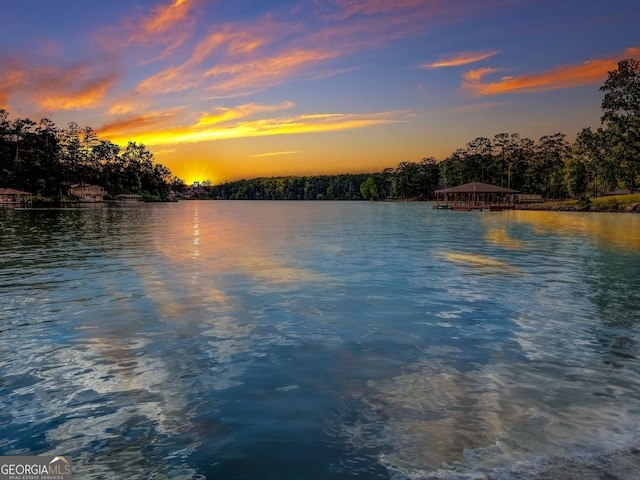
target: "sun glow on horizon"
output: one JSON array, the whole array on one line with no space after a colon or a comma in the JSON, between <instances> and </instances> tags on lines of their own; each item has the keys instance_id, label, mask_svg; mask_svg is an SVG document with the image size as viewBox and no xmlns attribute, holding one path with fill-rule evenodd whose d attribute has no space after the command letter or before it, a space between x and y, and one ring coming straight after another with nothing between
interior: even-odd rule
<instances>
[{"instance_id":1,"label":"sun glow on horizon","mask_svg":"<svg viewBox=\"0 0 640 480\"><path fill-rule=\"evenodd\" d=\"M531 138L562 131L570 138L584 128L600 126L600 86L619 60L640 55L636 32L637 0L593 3L592 8L558 10L552 29L532 2L494 2L488 6L477 2L420 0L342 0L305 2L305 8L291 8L284 2L226 2L224 6L199 0L147 0L140 2L85 2L86 8L74 8L69 2L10 2L2 12L8 27L0 32L0 107L15 117L50 120L60 127L74 123L125 149L129 141L147 147L158 162L187 183L210 180L214 184L248 178L372 172L429 156L442 160L472 139L509 131ZM29 19L34 7L43 18L56 14L56 22L34 22ZM571 49L557 49L562 38L572 38ZM460 38L482 39L474 43L460 42ZM504 29L505 22L515 21L513 28ZM593 31L601 32L594 44Z\"/></svg>"},{"instance_id":2,"label":"sun glow on horizon","mask_svg":"<svg viewBox=\"0 0 640 480\"><path fill-rule=\"evenodd\" d=\"M169 168L174 176L182 180L185 185L192 185L197 182L201 184L206 181L210 181L212 185L222 182L221 176L216 169L213 161L197 161L186 159L176 160L166 159L166 161L161 162Z\"/></svg>"}]
</instances>

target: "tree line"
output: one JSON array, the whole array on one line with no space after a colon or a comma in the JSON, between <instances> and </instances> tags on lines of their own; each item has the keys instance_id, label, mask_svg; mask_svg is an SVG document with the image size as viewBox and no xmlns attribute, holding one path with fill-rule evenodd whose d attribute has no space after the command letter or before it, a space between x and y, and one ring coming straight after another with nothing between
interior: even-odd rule
<instances>
[{"instance_id":1,"label":"tree line","mask_svg":"<svg viewBox=\"0 0 640 480\"><path fill-rule=\"evenodd\" d=\"M477 137L439 163L432 156L417 162L402 162L395 168L388 168L376 173L277 177L234 181L212 186L209 181L203 183L212 198L223 199L304 200L339 200L396 198L405 199L433 199L434 190L474 181L489 183L517 190L523 193L541 194L545 198L585 198L624 188L634 192L640 180L640 64L636 59L620 61L616 70L608 72L608 77L600 88L603 93L601 125L598 129L584 128L570 144L562 132L546 135L535 141L515 133L498 133L491 138ZM153 162L153 155L144 145L131 142L124 148L101 138L89 127L81 128L73 122L63 129L57 128L48 118L36 123L28 119L10 120L7 110L0 110L0 184L33 192L38 196L61 199L73 183L99 184L111 194L136 193L151 199L166 199L171 189L184 192L184 182L171 174L169 168Z\"/></svg>"},{"instance_id":2,"label":"tree line","mask_svg":"<svg viewBox=\"0 0 640 480\"><path fill-rule=\"evenodd\" d=\"M80 128L74 121L65 128L58 128L50 119L42 119L38 123L26 118L16 118L10 122L7 110L0 109L0 185L28 191L40 198L59 200L68 195L69 185L81 183L101 185L112 196L124 193L143 195L147 199L166 200L173 183L184 183L175 178L167 167L154 163L152 153L142 144L130 141L124 149L109 140L100 139L91 127Z\"/></svg>"},{"instance_id":3,"label":"tree line","mask_svg":"<svg viewBox=\"0 0 640 480\"><path fill-rule=\"evenodd\" d=\"M211 196L218 199L245 200L361 200L360 186L369 174L343 174L338 175L295 176L260 178L228 182L211 187Z\"/></svg>"},{"instance_id":4,"label":"tree line","mask_svg":"<svg viewBox=\"0 0 640 480\"><path fill-rule=\"evenodd\" d=\"M212 187L212 196L225 199L317 199L338 200L360 198L371 199L398 198L424 199L433 198L435 190L474 181L489 183L526 193L540 194L546 199L595 197L619 189L636 190L640 177L640 67L637 59L619 61L617 70L608 72L608 77L599 90L603 92L601 126L595 130L584 128L573 143L568 142L565 134L559 132L543 136L536 141L516 133L498 133L491 138L477 137L439 163L431 157L415 162L402 162L396 167L369 174L326 176L264 178L230 182Z\"/></svg>"}]
</instances>

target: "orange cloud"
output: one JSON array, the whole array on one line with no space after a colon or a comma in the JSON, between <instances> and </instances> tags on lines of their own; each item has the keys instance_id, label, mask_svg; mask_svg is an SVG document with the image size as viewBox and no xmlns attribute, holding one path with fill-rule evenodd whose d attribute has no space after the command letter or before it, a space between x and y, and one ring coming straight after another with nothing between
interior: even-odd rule
<instances>
[{"instance_id":1,"label":"orange cloud","mask_svg":"<svg viewBox=\"0 0 640 480\"><path fill-rule=\"evenodd\" d=\"M275 54L259 51L277 42L295 27L285 24L278 24L269 19L264 19L251 24L222 25L195 45L190 57L180 64L171 66L148 77L139 83L137 89L139 93L160 94L188 90L210 83L210 77L212 73L211 64L216 64L217 71L224 72L228 79L245 70L251 69L256 64L266 61Z\"/></svg>"},{"instance_id":2,"label":"orange cloud","mask_svg":"<svg viewBox=\"0 0 640 480\"><path fill-rule=\"evenodd\" d=\"M147 78L141 82L136 89L137 93L152 94L164 94L172 92L183 91L197 86L200 82L199 76L194 72L189 72L183 67L170 67L161 71L154 75Z\"/></svg>"},{"instance_id":3,"label":"orange cloud","mask_svg":"<svg viewBox=\"0 0 640 480\"><path fill-rule=\"evenodd\" d=\"M338 57L344 52L327 48L319 49L315 45L324 45L326 42L317 42L313 35L304 33L298 40L295 48L280 46L283 39L301 29L300 25L275 21L269 16L253 22L246 22L219 26L195 45L189 58L180 64L173 65L146 78L139 83L137 92L147 94L163 94L200 88L213 93L215 97L243 96L279 84L303 71L311 76L314 72L312 68L327 60Z\"/></svg>"},{"instance_id":4,"label":"orange cloud","mask_svg":"<svg viewBox=\"0 0 640 480\"><path fill-rule=\"evenodd\" d=\"M160 94L186 90L198 87L204 88L216 97L244 96L277 85L298 74L312 75L314 71L310 68L323 62L341 55L340 51L305 49L283 51L269 55L265 54L236 59L234 55L226 59L220 59L215 66L204 71L194 66L195 60L191 60L177 67L170 67L142 81L137 88L140 93L153 94ZM202 49L196 52L197 58L205 57ZM255 40L254 47L261 41Z\"/></svg>"},{"instance_id":5,"label":"orange cloud","mask_svg":"<svg viewBox=\"0 0 640 480\"><path fill-rule=\"evenodd\" d=\"M258 113L278 111L290 108L294 106L293 102L286 101L276 105L271 105L257 104L253 103L241 105L232 109L232 108L219 107L214 114L207 114L201 117L197 123L197 127L214 125L240 118L245 118Z\"/></svg>"},{"instance_id":6,"label":"orange cloud","mask_svg":"<svg viewBox=\"0 0 640 480\"><path fill-rule=\"evenodd\" d=\"M339 10L339 12L336 16L343 19L356 15L371 15L391 12L396 10L403 9L426 6L441 3L437 0L396 0L392 1L384 0L335 0L334 3Z\"/></svg>"},{"instance_id":7,"label":"orange cloud","mask_svg":"<svg viewBox=\"0 0 640 480\"><path fill-rule=\"evenodd\" d=\"M147 33L161 34L169 31L186 18L194 2L191 0L175 0L167 5L160 6L155 8L152 15L141 22L142 30Z\"/></svg>"},{"instance_id":8,"label":"orange cloud","mask_svg":"<svg viewBox=\"0 0 640 480\"><path fill-rule=\"evenodd\" d=\"M274 55L254 61L218 65L205 72L205 77L209 77L213 81L209 88L216 96L243 95L256 92L281 83L294 75L308 71L309 67L321 62L341 56L338 51L305 49L299 49L280 52Z\"/></svg>"},{"instance_id":9,"label":"orange cloud","mask_svg":"<svg viewBox=\"0 0 640 480\"><path fill-rule=\"evenodd\" d=\"M213 31L197 44L187 64L192 65L200 64L215 54L221 54L227 57L235 57L254 53L260 48L275 44L284 37L300 30L300 26L296 24L276 21L270 16L251 22L243 22L216 26Z\"/></svg>"},{"instance_id":10,"label":"orange cloud","mask_svg":"<svg viewBox=\"0 0 640 480\"><path fill-rule=\"evenodd\" d=\"M250 35L242 34L237 36L230 42L229 49L229 53L232 55L247 54L255 51L266 43L264 39L254 37Z\"/></svg>"},{"instance_id":11,"label":"orange cloud","mask_svg":"<svg viewBox=\"0 0 640 480\"><path fill-rule=\"evenodd\" d=\"M51 89L43 88L38 92L33 95L33 99L42 107L48 110L77 110L93 108L102 104L108 90L114 83L117 77L115 74L104 78L89 81L77 88L71 87L69 90L57 91Z\"/></svg>"},{"instance_id":12,"label":"orange cloud","mask_svg":"<svg viewBox=\"0 0 640 480\"><path fill-rule=\"evenodd\" d=\"M382 112L367 114L309 114L278 118L249 119L247 117L259 111L270 110L269 106L249 106L243 105L236 110L228 109L220 109L225 115L206 115L191 124L175 125L176 118L174 113L163 115L151 114L128 119L107 125L98 130L98 134L120 144L133 140L144 144L153 146L203 142L216 140L302 133L313 133L354 129L377 125L400 122L407 112ZM240 118L247 118L242 121L232 121ZM286 102L282 108L287 108Z\"/></svg>"},{"instance_id":13,"label":"orange cloud","mask_svg":"<svg viewBox=\"0 0 640 480\"><path fill-rule=\"evenodd\" d=\"M350 1L338 0L332 4L319 6L341 12L337 21L326 22L320 29L308 30L303 24L289 21L276 21L273 16L265 16L255 21L218 25L193 48L190 57L183 62L173 65L148 77L139 83L137 91L146 94L163 94L200 88L208 90L216 99L248 95L282 83L300 74L307 78L331 75L342 72L344 68L329 68L329 61L349 54L361 48L373 48L422 31L444 15L452 16L457 9L440 0L400 0L394 3L383 0ZM352 21L348 18L359 14L359 21ZM295 47L281 45L291 45L291 38L295 38ZM425 8L432 5L439 8Z\"/></svg>"},{"instance_id":14,"label":"orange cloud","mask_svg":"<svg viewBox=\"0 0 640 480\"><path fill-rule=\"evenodd\" d=\"M442 57L435 62L423 64L419 67L424 68L431 69L447 67L452 67L464 65L481 61L496 55L501 52L498 50L491 50L493 51L475 52L464 52Z\"/></svg>"},{"instance_id":15,"label":"orange cloud","mask_svg":"<svg viewBox=\"0 0 640 480\"><path fill-rule=\"evenodd\" d=\"M262 158L267 157L278 156L296 154L300 153L300 151L280 151L278 152L270 152L252 155L249 156L249 158Z\"/></svg>"},{"instance_id":16,"label":"orange cloud","mask_svg":"<svg viewBox=\"0 0 640 480\"><path fill-rule=\"evenodd\" d=\"M607 78L607 72L617 69L617 62L625 58L635 57L640 54L640 48L630 47L623 54L610 58L590 60L581 64L561 66L543 72L517 76L506 76L495 82L483 82L484 77L497 71L496 69L487 68L472 70L463 75L463 89L481 95L495 95L509 93L532 92L545 91L590 85L601 83Z\"/></svg>"},{"instance_id":17,"label":"orange cloud","mask_svg":"<svg viewBox=\"0 0 640 480\"><path fill-rule=\"evenodd\" d=\"M8 108L10 96L16 91L20 89L28 77L26 70L17 65L15 65L13 61L0 63L0 108Z\"/></svg>"},{"instance_id":18,"label":"orange cloud","mask_svg":"<svg viewBox=\"0 0 640 480\"><path fill-rule=\"evenodd\" d=\"M468 72L463 73L463 78L465 82L470 84L477 83L481 82L482 78L488 75L500 71L496 68L484 67L476 69L467 71Z\"/></svg>"},{"instance_id":19,"label":"orange cloud","mask_svg":"<svg viewBox=\"0 0 640 480\"><path fill-rule=\"evenodd\" d=\"M327 21L318 29L310 29L301 22L275 20L273 14L254 20L212 26L212 31L193 47L189 56L181 63L176 63L143 79L135 89L138 94L153 95L192 90L202 92L210 98L229 98L249 95L283 83L295 77L318 78L353 70L332 65L331 60L341 58L358 50L377 47L419 33L444 17L451 18L459 16L461 7L438 0L400 0L394 3L383 0L367 0L361 1L336 0L332 3L315 2L315 6L332 13L323 17ZM177 22L176 30L192 31L183 23ZM151 29L146 27L141 35L147 35ZM186 14L176 19L190 20ZM482 55L487 59L487 51L475 56ZM158 13L158 18L165 18Z\"/></svg>"},{"instance_id":20,"label":"orange cloud","mask_svg":"<svg viewBox=\"0 0 640 480\"><path fill-rule=\"evenodd\" d=\"M29 64L25 58L13 57L0 63L0 81L3 87L2 94L5 98L4 103L8 103L11 97L21 97L29 102L47 110L79 110L97 107L103 103L108 91L117 81L121 76L117 73L101 73L89 64L79 64L71 66L53 66ZM106 63L98 68L107 69L111 66Z\"/></svg>"},{"instance_id":21,"label":"orange cloud","mask_svg":"<svg viewBox=\"0 0 640 480\"><path fill-rule=\"evenodd\" d=\"M323 11L317 15L328 21L320 34L335 31L338 35L333 37L347 39L347 45L364 46L372 46L383 45L399 39L423 34L436 25L440 26L457 22L462 18L473 16L475 13L500 8L512 0L490 0L483 2L474 2L450 0L332 0L323 2L316 0L316 5Z\"/></svg>"},{"instance_id":22,"label":"orange cloud","mask_svg":"<svg viewBox=\"0 0 640 480\"><path fill-rule=\"evenodd\" d=\"M111 115L125 114L133 111L135 107L134 103L128 101L123 100L119 101L113 102L109 108L108 113Z\"/></svg>"},{"instance_id":23,"label":"orange cloud","mask_svg":"<svg viewBox=\"0 0 640 480\"><path fill-rule=\"evenodd\" d=\"M132 43L136 43L164 47L163 51L158 55L149 57L146 62L165 58L186 43L187 39L193 34L194 19L190 15L195 5L196 0L174 0L169 3L154 8L146 15L138 15L132 14L133 19L126 18L116 27L105 28L96 35L96 39L100 45L108 51L130 49Z\"/></svg>"},{"instance_id":24,"label":"orange cloud","mask_svg":"<svg viewBox=\"0 0 640 480\"><path fill-rule=\"evenodd\" d=\"M107 124L97 130L97 134L104 138L108 138L116 143L119 143L114 139L118 139L121 143L125 143L137 136L137 132L145 132L167 128L178 119L178 109L173 111L160 113L156 112L151 112L143 115L139 115L115 122Z\"/></svg>"}]
</instances>

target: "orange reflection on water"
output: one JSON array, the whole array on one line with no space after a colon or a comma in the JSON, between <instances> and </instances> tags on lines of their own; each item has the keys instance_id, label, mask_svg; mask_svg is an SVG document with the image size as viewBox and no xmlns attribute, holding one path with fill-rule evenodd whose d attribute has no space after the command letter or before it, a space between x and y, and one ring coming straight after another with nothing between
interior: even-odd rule
<instances>
[{"instance_id":1,"label":"orange reflection on water","mask_svg":"<svg viewBox=\"0 0 640 480\"><path fill-rule=\"evenodd\" d=\"M442 256L449 261L460 264L481 269L482 269L486 272L501 273L517 273L518 271L514 266L495 258L483 255L458 252L445 252Z\"/></svg>"},{"instance_id":2,"label":"orange reflection on water","mask_svg":"<svg viewBox=\"0 0 640 480\"><path fill-rule=\"evenodd\" d=\"M534 232L541 234L556 233L563 235L579 235L588 238L597 243L608 247L625 249L640 253L640 215L629 213L560 212L538 211L519 211L503 212L517 222L529 224L534 228Z\"/></svg>"},{"instance_id":3,"label":"orange reflection on water","mask_svg":"<svg viewBox=\"0 0 640 480\"><path fill-rule=\"evenodd\" d=\"M300 268L278 241L264 236L261 226L246 221L236 212L226 208L223 202L218 203L206 202L202 206L198 200L177 206L178 214L182 213L182 218L168 218L172 231L169 238L156 238L155 248L174 263L190 270L190 282L195 289L200 285L203 276L211 277L210 273L220 273L240 271L255 280L272 283L303 282L323 280L321 276L305 268ZM262 222L275 224L283 221L281 215L276 218L261 218ZM214 296L219 300L224 301L224 293L218 290Z\"/></svg>"},{"instance_id":4,"label":"orange reflection on water","mask_svg":"<svg viewBox=\"0 0 640 480\"><path fill-rule=\"evenodd\" d=\"M503 224L503 226L497 228L493 228L486 232L485 235L486 240L495 245L501 246L512 249L517 250L524 248L524 243L521 241L511 237L508 233L506 228Z\"/></svg>"}]
</instances>

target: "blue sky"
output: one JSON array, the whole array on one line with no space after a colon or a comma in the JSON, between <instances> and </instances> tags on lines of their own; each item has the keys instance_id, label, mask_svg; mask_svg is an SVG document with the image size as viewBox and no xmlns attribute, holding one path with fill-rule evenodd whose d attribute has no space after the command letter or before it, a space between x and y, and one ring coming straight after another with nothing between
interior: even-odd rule
<instances>
[{"instance_id":1,"label":"blue sky","mask_svg":"<svg viewBox=\"0 0 640 480\"><path fill-rule=\"evenodd\" d=\"M95 1L5 0L0 21L0 106L15 117L49 118L62 128L72 120L123 146L129 141L143 142L160 162L187 181L210 179L214 182L255 176L376 171L430 156L442 159L475 138L505 132L533 138L562 131L571 141L582 128L599 126L601 94L598 89L619 60L640 57L640 37L637 32L640 4L636 1L512 0L466 1L456 0L321 0L291 1L229 0L127 0Z\"/></svg>"}]
</instances>

